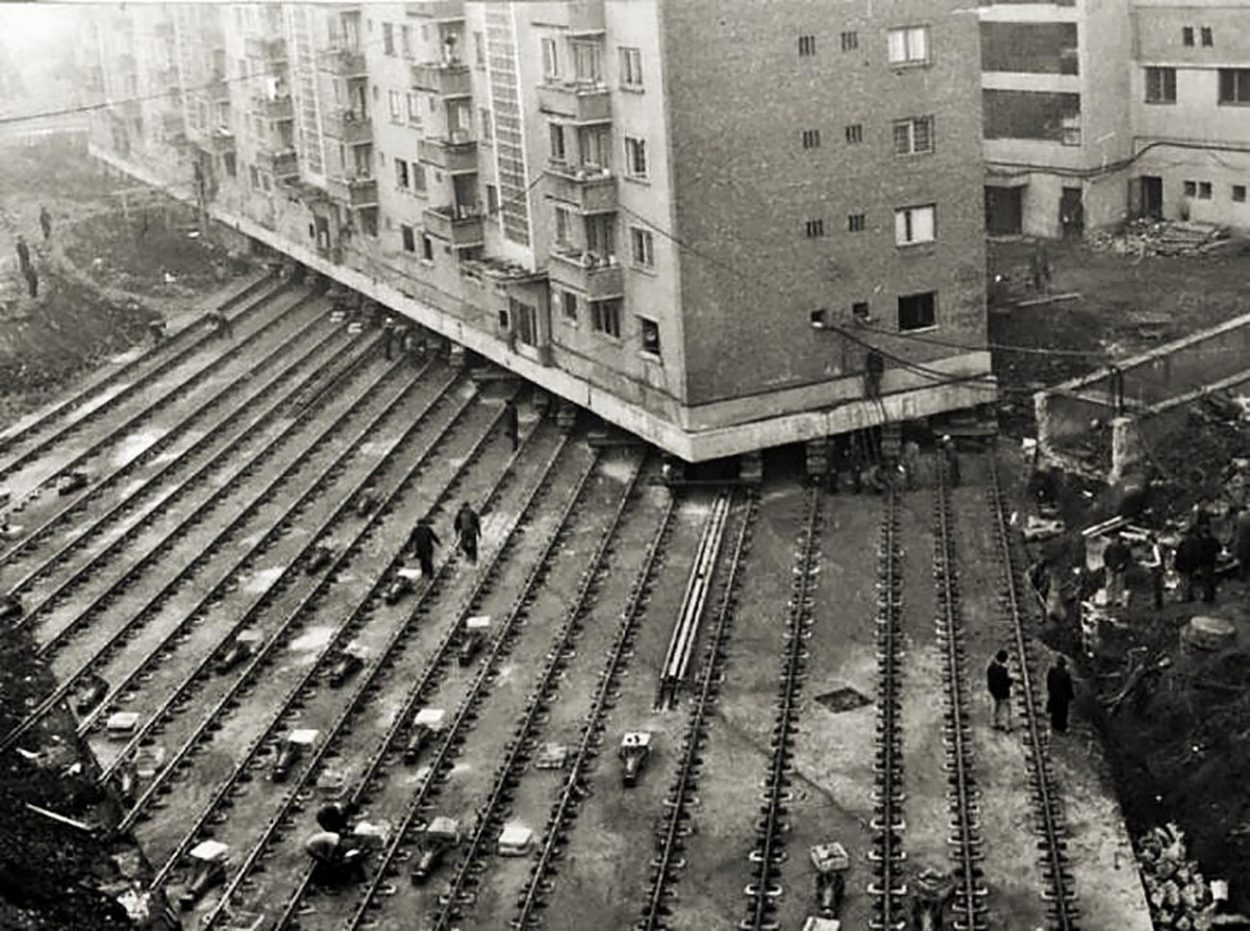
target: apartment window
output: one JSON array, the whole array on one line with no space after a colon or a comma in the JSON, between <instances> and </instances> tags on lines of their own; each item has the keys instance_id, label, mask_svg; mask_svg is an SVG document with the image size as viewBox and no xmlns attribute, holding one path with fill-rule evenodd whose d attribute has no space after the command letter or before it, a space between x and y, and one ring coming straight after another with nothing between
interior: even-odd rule
<instances>
[{"instance_id":1,"label":"apartment window","mask_svg":"<svg viewBox=\"0 0 1250 931\"><path fill-rule=\"evenodd\" d=\"M863 142L863 128L862 124L850 124L845 127L845 137L848 144L858 144Z\"/></svg>"},{"instance_id":2,"label":"apartment window","mask_svg":"<svg viewBox=\"0 0 1250 931\"><path fill-rule=\"evenodd\" d=\"M1082 136L1080 119L1080 115L1069 115L1062 118L1061 129L1062 136L1061 141L1063 146L1081 146Z\"/></svg>"},{"instance_id":3,"label":"apartment window","mask_svg":"<svg viewBox=\"0 0 1250 931\"><path fill-rule=\"evenodd\" d=\"M1193 27L1186 26L1182 28L1182 42L1184 46L1189 46L1191 47L1195 45L1195 35Z\"/></svg>"},{"instance_id":4,"label":"apartment window","mask_svg":"<svg viewBox=\"0 0 1250 931\"><path fill-rule=\"evenodd\" d=\"M901 246L931 242L935 240L935 204L897 209L895 213L896 244Z\"/></svg>"},{"instance_id":5,"label":"apartment window","mask_svg":"<svg viewBox=\"0 0 1250 931\"><path fill-rule=\"evenodd\" d=\"M486 184L485 187L487 206L487 216L493 216L499 211L500 203L499 205L498 186L491 184Z\"/></svg>"},{"instance_id":6,"label":"apartment window","mask_svg":"<svg viewBox=\"0 0 1250 931\"><path fill-rule=\"evenodd\" d=\"M410 179L409 166L406 160L399 158L394 159L396 182L397 186L404 189L409 189L410 185Z\"/></svg>"},{"instance_id":7,"label":"apartment window","mask_svg":"<svg viewBox=\"0 0 1250 931\"><path fill-rule=\"evenodd\" d=\"M854 233L863 232L866 227L866 215L862 213L848 215L848 231Z\"/></svg>"},{"instance_id":8,"label":"apartment window","mask_svg":"<svg viewBox=\"0 0 1250 931\"><path fill-rule=\"evenodd\" d=\"M620 47L619 51L620 63L620 82L622 87L640 91L643 87L643 78L641 64L641 52L639 48Z\"/></svg>"},{"instance_id":9,"label":"apartment window","mask_svg":"<svg viewBox=\"0 0 1250 931\"><path fill-rule=\"evenodd\" d=\"M516 336L519 341L530 346L536 346L538 341L537 308L533 305L522 302L515 299L510 299L509 305L515 325Z\"/></svg>"},{"instance_id":10,"label":"apartment window","mask_svg":"<svg viewBox=\"0 0 1250 931\"><path fill-rule=\"evenodd\" d=\"M480 137L483 142L490 142L493 138L493 126L490 108L480 108L479 112L481 127Z\"/></svg>"},{"instance_id":11,"label":"apartment window","mask_svg":"<svg viewBox=\"0 0 1250 931\"><path fill-rule=\"evenodd\" d=\"M594 331L614 338L619 339L621 334L621 299L612 299L610 300L596 301L590 302L591 320L591 326Z\"/></svg>"},{"instance_id":12,"label":"apartment window","mask_svg":"<svg viewBox=\"0 0 1250 931\"><path fill-rule=\"evenodd\" d=\"M551 122L549 124L550 157L552 161L564 163L567 159L564 128L562 124Z\"/></svg>"},{"instance_id":13,"label":"apartment window","mask_svg":"<svg viewBox=\"0 0 1250 931\"><path fill-rule=\"evenodd\" d=\"M925 64L929 59L928 26L915 26L888 30L888 59L891 64L899 65Z\"/></svg>"},{"instance_id":14,"label":"apartment window","mask_svg":"<svg viewBox=\"0 0 1250 931\"><path fill-rule=\"evenodd\" d=\"M851 306L852 318L857 324L866 324L871 322L870 307L869 303L864 300L859 302L853 302Z\"/></svg>"},{"instance_id":15,"label":"apartment window","mask_svg":"<svg viewBox=\"0 0 1250 931\"><path fill-rule=\"evenodd\" d=\"M825 227L823 219L810 219L805 222L805 234L806 238L820 238L825 236Z\"/></svg>"},{"instance_id":16,"label":"apartment window","mask_svg":"<svg viewBox=\"0 0 1250 931\"><path fill-rule=\"evenodd\" d=\"M895 121L893 125L894 154L901 156L931 153L934 149L933 130L933 117L928 116Z\"/></svg>"},{"instance_id":17,"label":"apartment window","mask_svg":"<svg viewBox=\"0 0 1250 931\"><path fill-rule=\"evenodd\" d=\"M661 356L660 335L658 322L638 315L637 319L640 329L642 351L658 358Z\"/></svg>"},{"instance_id":18,"label":"apartment window","mask_svg":"<svg viewBox=\"0 0 1250 931\"><path fill-rule=\"evenodd\" d=\"M1232 185L1231 191L1231 195L1233 202L1242 203L1246 202L1246 193L1247 189L1245 185Z\"/></svg>"},{"instance_id":19,"label":"apartment window","mask_svg":"<svg viewBox=\"0 0 1250 931\"><path fill-rule=\"evenodd\" d=\"M633 137L625 137L626 173L629 177L645 179L648 174L646 143L644 139Z\"/></svg>"},{"instance_id":20,"label":"apartment window","mask_svg":"<svg viewBox=\"0 0 1250 931\"><path fill-rule=\"evenodd\" d=\"M420 100L419 95L409 92L406 97L407 107L407 118L409 123L417 125L421 125Z\"/></svg>"},{"instance_id":21,"label":"apartment window","mask_svg":"<svg viewBox=\"0 0 1250 931\"><path fill-rule=\"evenodd\" d=\"M392 23L383 23L383 41L384 53L389 56L395 56L394 33L394 28Z\"/></svg>"},{"instance_id":22,"label":"apartment window","mask_svg":"<svg viewBox=\"0 0 1250 931\"><path fill-rule=\"evenodd\" d=\"M827 325L827 310L823 308L818 308L809 311L809 323L813 328L822 329Z\"/></svg>"},{"instance_id":23,"label":"apartment window","mask_svg":"<svg viewBox=\"0 0 1250 931\"><path fill-rule=\"evenodd\" d=\"M616 252L616 226L614 214L596 214L585 218L586 249L596 260L600 260L610 265L615 264Z\"/></svg>"},{"instance_id":24,"label":"apartment window","mask_svg":"<svg viewBox=\"0 0 1250 931\"><path fill-rule=\"evenodd\" d=\"M253 189L258 189L260 185L259 182L259 173L256 166L249 166L249 172L250 182Z\"/></svg>"},{"instance_id":25,"label":"apartment window","mask_svg":"<svg viewBox=\"0 0 1250 931\"><path fill-rule=\"evenodd\" d=\"M631 240L633 264L637 267L651 269L655 267L654 254L654 237L650 231L637 227L631 227Z\"/></svg>"},{"instance_id":26,"label":"apartment window","mask_svg":"<svg viewBox=\"0 0 1250 931\"><path fill-rule=\"evenodd\" d=\"M362 210L360 213L361 227L366 236L377 239L378 235L378 215L376 210Z\"/></svg>"},{"instance_id":27,"label":"apartment window","mask_svg":"<svg viewBox=\"0 0 1250 931\"><path fill-rule=\"evenodd\" d=\"M235 153L226 153L222 158L222 163L226 173L231 178L235 178L237 174L237 162Z\"/></svg>"},{"instance_id":28,"label":"apartment window","mask_svg":"<svg viewBox=\"0 0 1250 931\"><path fill-rule=\"evenodd\" d=\"M567 291L563 291L560 296L559 303L563 317L570 322L576 322L578 317L578 296L573 292Z\"/></svg>"},{"instance_id":29,"label":"apartment window","mask_svg":"<svg viewBox=\"0 0 1250 931\"><path fill-rule=\"evenodd\" d=\"M841 48L844 53L858 49L858 35L856 31L843 31L841 34Z\"/></svg>"},{"instance_id":30,"label":"apartment window","mask_svg":"<svg viewBox=\"0 0 1250 931\"><path fill-rule=\"evenodd\" d=\"M1219 104L1250 104L1250 69L1219 69Z\"/></svg>"},{"instance_id":31,"label":"apartment window","mask_svg":"<svg viewBox=\"0 0 1250 931\"><path fill-rule=\"evenodd\" d=\"M1145 102L1155 104L1171 104L1176 102L1176 69L1169 67L1146 67L1145 72Z\"/></svg>"},{"instance_id":32,"label":"apartment window","mask_svg":"<svg viewBox=\"0 0 1250 931\"><path fill-rule=\"evenodd\" d=\"M558 48L556 40L552 38L542 38L541 43L542 57L544 78L548 81L557 80L560 74Z\"/></svg>"},{"instance_id":33,"label":"apartment window","mask_svg":"<svg viewBox=\"0 0 1250 931\"><path fill-rule=\"evenodd\" d=\"M816 51L816 37L813 35L800 35L798 38L798 55L805 57L815 56Z\"/></svg>"},{"instance_id":34,"label":"apartment window","mask_svg":"<svg viewBox=\"0 0 1250 931\"><path fill-rule=\"evenodd\" d=\"M1204 47L1213 47L1213 32L1211 27L1201 27L1200 33L1201 41L1201 45Z\"/></svg>"},{"instance_id":35,"label":"apartment window","mask_svg":"<svg viewBox=\"0 0 1250 931\"><path fill-rule=\"evenodd\" d=\"M412 189L417 192L423 193L427 190L426 174L425 167L417 162L412 162L410 168L410 174L412 182Z\"/></svg>"},{"instance_id":36,"label":"apartment window","mask_svg":"<svg viewBox=\"0 0 1250 931\"><path fill-rule=\"evenodd\" d=\"M484 67L486 63L485 50L485 45L483 33L479 31L474 31L473 36L475 65L478 67Z\"/></svg>"},{"instance_id":37,"label":"apartment window","mask_svg":"<svg viewBox=\"0 0 1250 931\"><path fill-rule=\"evenodd\" d=\"M401 99L400 92L396 90L390 90L388 93L388 100L390 116L393 122L399 122L401 118Z\"/></svg>"},{"instance_id":38,"label":"apartment window","mask_svg":"<svg viewBox=\"0 0 1250 931\"><path fill-rule=\"evenodd\" d=\"M415 252L415 234L413 226L401 224L400 229L403 250L410 253Z\"/></svg>"},{"instance_id":39,"label":"apartment window","mask_svg":"<svg viewBox=\"0 0 1250 931\"><path fill-rule=\"evenodd\" d=\"M555 226L555 236L556 244L563 247L568 247L571 242L571 212L565 207L555 207L553 211Z\"/></svg>"},{"instance_id":40,"label":"apartment window","mask_svg":"<svg viewBox=\"0 0 1250 931\"><path fill-rule=\"evenodd\" d=\"M898 297L898 330L903 331L910 331L926 329L936 326L936 292L917 293Z\"/></svg>"},{"instance_id":41,"label":"apartment window","mask_svg":"<svg viewBox=\"0 0 1250 931\"><path fill-rule=\"evenodd\" d=\"M602 83L602 66L600 45L596 42L572 42L572 49L576 81L581 84L587 84L598 85Z\"/></svg>"},{"instance_id":42,"label":"apartment window","mask_svg":"<svg viewBox=\"0 0 1250 931\"><path fill-rule=\"evenodd\" d=\"M1198 198L1208 200L1212 198L1213 189L1211 182L1200 182L1198 186Z\"/></svg>"},{"instance_id":43,"label":"apartment window","mask_svg":"<svg viewBox=\"0 0 1250 931\"><path fill-rule=\"evenodd\" d=\"M1187 180L1183 182L1183 192L1185 197L1196 197L1197 193L1197 182Z\"/></svg>"},{"instance_id":44,"label":"apartment window","mask_svg":"<svg viewBox=\"0 0 1250 931\"><path fill-rule=\"evenodd\" d=\"M432 238L427 234L423 233L421 236L421 251L422 259L428 262L434 262L434 246Z\"/></svg>"},{"instance_id":45,"label":"apartment window","mask_svg":"<svg viewBox=\"0 0 1250 931\"><path fill-rule=\"evenodd\" d=\"M812 149L820 147L821 138L819 129L802 130L801 137L802 147L805 149Z\"/></svg>"}]
</instances>

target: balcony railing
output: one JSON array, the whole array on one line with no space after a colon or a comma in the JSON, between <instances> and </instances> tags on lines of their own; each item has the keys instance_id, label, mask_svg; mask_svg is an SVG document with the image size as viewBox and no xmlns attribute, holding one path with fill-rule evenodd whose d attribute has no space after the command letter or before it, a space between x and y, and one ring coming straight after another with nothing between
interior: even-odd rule
<instances>
[{"instance_id":1,"label":"balcony railing","mask_svg":"<svg viewBox=\"0 0 1250 931\"><path fill-rule=\"evenodd\" d=\"M318 53L318 66L321 70L330 72L344 78L367 77L366 57L363 51L357 48L332 48L323 50Z\"/></svg>"},{"instance_id":2,"label":"balcony railing","mask_svg":"<svg viewBox=\"0 0 1250 931\"><path fill-rule=\"evenodd\" d=\"M469 173L478 171L477 148L476 141L453 142L443 139L423 139L418 141L418 157L421 162L450 173Z\"/></svg>"},{"instance_id":3,"label":"balcony railing","mask_svg":"<svg viewBox=\"0 0 1250 931\"><path fill-rule=\"evenodd\" d=\"M578 212L586 214L610 212L617 209L617 178L609 172L599 168L576 167L560 163L550 163L547 169L547 193L552 199L573 205Z\"/></svg>"},{"instance_id":4,"label":"balcony railing","mask_svg":"<svg viewBox=\"0 0 1250 931\"><path fill-rule=\"evenodd\" d=\"M227 129L217 128L210 131L203 132L200 136L202 146L208 151L214 154L223 154L234 150L236 146L235 134Z\"/></svg>"},{"instance_id":5,"label":"balcony railing","mask_svg":"<svg viewBox=\"0 0 1250 931\"><path fill-rule=\"evenodd\" d=\"M372 124L369 116L353 111L340 111L326 114L323 120L323 130L326 135L348 145L368 144L373 140Z\"/></svg>"},{"instance_id":6,"label":"balcony railing","mask_svg":"<svg viewBox=\"0 0 1250 931\"><path fill-rule=\"evenodd\" d=\"M470 70L467 64L457 63L434 63L414 64L411 68L411 81L414 89L430 92L443 97L471 96L471 85Z\"/></svg>"},{"instance_id":7,"label":"balcony railing","mask_svg":"<svg viewBox=\"0 0 1250 931\"><path fill-rule=\"evenodd\" d=\"M278 179L298 176L298 159L296 150L292 148L280 149L266 149L258 150L257 160L260 165L266 169Z\"/></svg>"},{"instance_id":8,"label":"balcony railing","mask_svg":"<svg viewBox=\"0 0 1250 931\"><path fill-rule=\"evenodd\" d=\"M328 176L326 182L326 189L331 197L352 208L369 207L378 205L377 182L373 177L347 176Z\"/></svg>"},{"instance_id":9,"label":"balcony railing","mask_svg":"<svg viewBox=\"0 0 1250 931\"><path fill-rule=\"evenodd\" d=\"M480 210L476 208L459 208L451 206L426 208L423 212L423 223L427 234L447 241L457 248L481 245L484 241L483 222Z\"/></svg>"},{"instance_id":10,"label":"balcony railing","mask_svg":"<svg viewBox=\"0 0 1250 931\"><path fill-rule=\"evenodd\" d=\"M607 87L602 84L573 83L545 83L538 86L538 97L540 110L575 123L584 124L606 122L611 121L610 95Z\"/></svg>"},{"instance_id":11,"label":"balcony railing","mask_svg":"<svg viewBox=\"0 0 1250 931\"><path fill-rule=\"evenodd\" d=\"M273 97L263 94L258 94L252 99L255 112L268 120L279 121L285 121L294 119L292 96L286 95Z\"/></svg>"},{"instance_id":12,"label":"balcony railing","mask_svg":"<svg viewBox=\"0 0 1250 931\"><path fill-rule=\"evenodd\" d=\"M424 2L412 2L404 4L405 15L448 22L464 19L464 5L463 0L424 0Z\"/></svg>"},{"instance_id":13,"label":"balcony railing","mask_svg":"<svg viewBox=\"0 0 1250 931\"><path fill-rule=\"evenodd\" d=\"M556 246L552 251L548 270L551 281L565 288L580 292L590 300L601 300L623 296L624 290L623 270L617 259L603 257L568 246Z\"/></svg>"}]
</instances>

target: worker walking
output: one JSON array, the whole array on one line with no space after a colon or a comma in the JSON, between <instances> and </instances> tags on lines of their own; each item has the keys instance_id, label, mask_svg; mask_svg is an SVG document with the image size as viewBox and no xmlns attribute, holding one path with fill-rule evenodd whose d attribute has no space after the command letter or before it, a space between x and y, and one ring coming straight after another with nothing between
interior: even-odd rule
<instances>
[{"instance_id":1,"label":"worker walking","mask_svg":"<svg viewBox=\"0 0 1250 931\"><path fill-rule=\"evenodd\" d=\"M30 250L23 236L18 234L15 248L18 256L20 269L24 276L31 267L30 256Z\"/></svg>"},{"instance_id":2,"label":"worker walking","mask_svg":"<svg viewBox=\"0 0 1250 931\"><path fill-rule=\"evenodd\" d=\"M1052 731L1059 734L1066 733L1068 728L1069 708L1075 696L1072 677L1067 667L1067 662L1065 656L1059 655L1047 674L1047 710L1050 716Z\"/></svg>"},{"instance_id":3,"label":"worker walking","mask_svg":"<svg viewBox=\"0 0 1250 931\"><path fill-rule=\"evenodd\" d=\"M384 321L383 326L383 338L385 359L388 361L392 360L394 348L395 336L395 323L393 317L387 316Z\"/></svg>"},{"instance_id":4,"label":"worker walking","mask_svg":"<svg viewBox=\"0 0 1250 931\"><path fill-rule=\"evenodd\" d=\"M948 479L952 487L959 487L961 483L961 474L960 461L952 436L946 435L942 439L941 450L946 466Z\"/></svg>"},{"instance_id":5,"label":"worker walking","mask_svg":"<svg viewBox=\"0 0 1250 931\"><path fill-rule=\"evenodd\" d=\"M908 440L903 444L902 451L901 464L907 490L914 490L918 484L918 474L921 458L920 445L914 440Z\"/></svg>"},{"instance_id":6,"label":"worker walking","mask_svg":"<svg viewBox=\"0 0 1250 931\"><path fill-rule=\"evenodd\" d=\"M39 220L42 230L45 242L51 239L52 228L52 217L46 206L41 206Z\"/></svg>"},{"instance_id":7,"label":"worker walking","mask_svg":"<svg viewBox=\"0 0 1250 931\"><path fill-rule=\"evenodd\" d=\"M1010 702L1013 679L1007 666L1008 656L1007 650L999 650L987 668L987 688L993 703L992 726L997 730L1011 731L1010 712Z\"/></svg>"},{"instance_id":8,"label":"worker walking","mask_svg":"<svg viewBox=\"0 0 1250 931\"><path fill-rule=\"evenodd\" d=\"M441 541L429 522L428 518L422 517L414 528L410 537L409 544L415 556L419 560L423 578L429 578L434 575L433 558L435 546L441 545Z\"/></svg>"},{"instance_id":9,"label":"worker walking","mask_svg":"<svg viewBox=\"0 0 1250 931\"><path fill-rule=\"evenodd\" d=\"M510 440L512 451L516 451L519 444L519 417L517 408L513 398L509 398L505 404L503 415L503 425L505 434Z\"/></svg>"},{"instance_id":10,"label":"worker walking","mask_svg":"<svg viewBox=\"0 0 1250 931\"><path fill-rule=\"evenodd\" d=\"M1125 574L1132 562L1132 551L1122 535L1117 533L1113 537L1103 553L1103 561L1106 577L1107 606L1119 606L1123 602L1125 593Z\"/></svg>"},{"instance_id":11,"label":"worker walking","mask_svg":"<svg viewBox=\"0 0 1250 931\"><path fill-rule=\"evenodd\" d=\"M454 520L454 527L458 535L460 549L474 565L477 561L478 543L481 533L480 520L476 511L466 502L462 502Z\"/></svg>"}]
</instances>

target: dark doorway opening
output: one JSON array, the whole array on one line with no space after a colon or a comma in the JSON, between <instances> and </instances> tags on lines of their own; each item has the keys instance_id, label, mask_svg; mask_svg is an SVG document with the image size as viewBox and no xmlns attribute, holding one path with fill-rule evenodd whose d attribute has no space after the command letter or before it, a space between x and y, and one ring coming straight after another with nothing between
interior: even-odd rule
<instances>
[{"instance_id":1,"label":"dark doorway opening","mask_svg":"<svg viewBox=\"0 0 1250 931\"><path fill-rule=\"evenodd\" d=\"M1019 235L1022 231L1023 210L1022 205L1024 187L1007 187L986 185L984 189L986 230L991 235Z\"/></svg>"}]
</instances>

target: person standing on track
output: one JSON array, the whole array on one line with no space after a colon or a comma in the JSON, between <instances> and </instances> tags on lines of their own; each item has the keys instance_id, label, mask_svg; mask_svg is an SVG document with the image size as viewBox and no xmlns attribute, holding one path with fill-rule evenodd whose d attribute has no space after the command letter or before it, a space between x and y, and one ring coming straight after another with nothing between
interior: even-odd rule
<instances>
[{"instance_id":1,"label":"person standing on track","mask_svg":"<svg viewBox=\"0 0 1250 931\"><path fill-rule=\"evenodd\" d=\"M919 445L914 439L909 439L903 445L902 449L901 464L905 479L906 490L915 490L918 484L918 475L921 458L921 453Z\"/></svg>"},{"instance_id":2,"label":"person standing on track","mask_svg":"<svg viewBox=\"0 0 1250 931\"><path fill-rule=\"evenodd\" d=\"M954 442L949 434L942 437L942 447L941 451L946 463L948 477L952 487L959 487L961 483L961 473L960 462Z\"/></svg>"},{"instance_id":3,"label":"person standing on track","mask_svg":"<svg viewBox=\"0 0 1250 931\"><path fill-rule=\"evenodd\" d=\"M1011 731L1010 714L1011 691L1013 680L1007 666L1008 654L1006 650L999 650L987 668L987 688L993 703L992 725L997 730Z\"/></svg>"},{"instance_id":4,"label":"person standing on track","mask_svg":"<svg viewBox=\"0 0 1250 931\"><path fill-rule=\"evenodd\" d=\"M514 399L510 398L505 403L503 419L504 419L504 430L511 443L511 447L514 452L518 449L519 441L519 414Z\"/></svg>"},{"instance_id":5,"label":"person standing on track","mask_svg":"<svg viewBox=\"0 0 1250 931\"><path fill-rule=\"evenodd\" d=\"M383 335L384 353L386 361L391 361L393 357L395 338L395 323L394 318L388 315L385 319L383 325Z\"/></svg>"},{"instance_id":6,"label":"person standing on track","mask_svg":"<svg viewBox=\"0 0 1250 931\"><path fill-rule=\"evenodd\" d=\"M45 205L41 205L39 219L45 242L49 241L52 233L52 218L50 213Z\"/></svg>"},{"instance_id":7,"label":"person standing on track","mask_svg":"<svg viewBox=\"0 0 1250 931\"><path fill-rule=\"evenodd\" d=\"M1075 696L1073 681L1064 656L1059 655L1047 675L1047 690L1048 696L1047 707L1050 717L1052 731L1059 734L1066 733L1068 727L1069 707Z\"/></svg>"},{"instance_id":8,"label":"person standing on track","mask_svg":"<svg viewBox=\"0 0 1250 931\"><path fill-rule=\"evenodd\" d=\"M481 534L480 520L476 511L466 501L462 503L455 517L454 526L458 536L460 548L473 565L477 563L478 544Z\"/></svg>"},{"instance_id":9,"label":"person standing on track","mask_svg":"<svg viewBox=\"0 0 1250 931\"><path fill-rule=\"evenodd\" d=\"M435 546L441 545L441 541L430 524L428 518L422 516L412 531L409 542L413 552L420 563L423 578L431 578L434 574L433 558Z\"/></svg>"}]
</instances>

